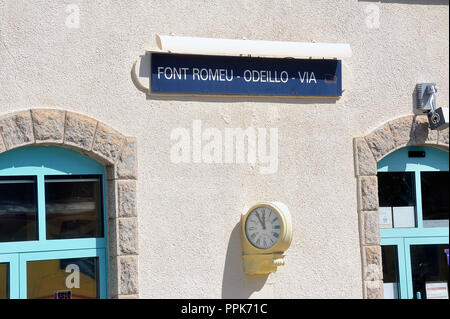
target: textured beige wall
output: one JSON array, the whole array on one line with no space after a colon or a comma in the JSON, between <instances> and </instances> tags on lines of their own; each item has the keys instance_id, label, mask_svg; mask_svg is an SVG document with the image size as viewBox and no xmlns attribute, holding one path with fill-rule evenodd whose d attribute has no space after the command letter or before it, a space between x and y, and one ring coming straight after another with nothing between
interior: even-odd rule
<instances>
[{"instance_id":1,"label":"textured beige wall","mask_svg":"<svg viewBox=\"0 0 450 319\"><path fill-rule=\"evenodd\" d=\"M412 113L413 89L417 82L434 81L439 85L438 106L448 106L448 40L448 1L403 0L374 2L362 1L304 0L141 1L20 1L0 0L0 115L33 107L52 107L83 113L113 127L125 135L137 137L138 149L139 278L140 298L207 298L234 297L317 298L362 298L361 266L352 139L366 134L388 120ZM131 78L133 62L148 49L155 47L155 34L189 36L260 39L267 40L332 42L350 43L354 55L345 62L348 85L343 97L336 102L319 99L193 98L149 98L135 87ZM277 174L263 175L247 164L174 164L170 162L171 130L178 127L191 128L193 119L201 119L204 125L222 130L228 127L277 127L279 132L279 168ZM284 266L268 277L246 277L242 270L240 237L238 225L240 215L257 201L279 200L288 205L293 216L294 237ZM66 7L74 2L80 8L80 28L68 28ZM379 26L373 20L379 12Z\"/></svg>"}]
</instances>

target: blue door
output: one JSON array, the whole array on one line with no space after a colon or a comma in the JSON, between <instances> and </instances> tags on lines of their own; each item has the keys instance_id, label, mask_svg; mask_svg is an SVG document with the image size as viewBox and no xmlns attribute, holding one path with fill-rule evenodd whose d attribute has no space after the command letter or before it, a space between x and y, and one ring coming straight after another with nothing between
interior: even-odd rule
<instances>
[{"instance_id":1,"label":"blue door","mask_svg":"<svg viewBox=\"0 0 450 319\"><path fill-rule=\"evenodd\" d=\"M432 147L406 147L387 156L378 163L378 173L380 232L382 249L384 288L385 298L420 299L448 299L448 263L449 235L449 166L448 153Z\"/></svg>"},{"instance_id":2,"label":"blue door","mask_svg":"<svg viewBox=\"0 0 450 319\"><path fill-rule=\"evenodd\" d=\"M101 164L77 152L67 149L50 146L28 146L0 154L0 298L66 299L85 298L107 298L107 238L105 202L105 170Z\"/></svg>"}]
</instances>

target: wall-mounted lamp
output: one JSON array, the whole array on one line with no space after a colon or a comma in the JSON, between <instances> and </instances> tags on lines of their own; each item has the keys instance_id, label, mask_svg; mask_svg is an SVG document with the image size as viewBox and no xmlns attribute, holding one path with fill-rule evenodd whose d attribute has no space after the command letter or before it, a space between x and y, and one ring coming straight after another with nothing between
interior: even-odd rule
<instances>
[{"instance_id":1,"label":"wall-mounted lamp","mask_svg":"<svg viewBox=\"0 0 450 319\"><path fill-rule=\"evenodd\" d=\"M349 44L321 43L287 42L279 41L245 40L190 37L156 35L156 40L158 47L161 51L172 53L194 54L207 55L228 55L237 56L241 55L257 57L300 58L333 59L341 59L351 57L352 51Z\"/></svg>"},{"instance_id":2,"label":"wall-mounted lamp","mask_svg":"<svg viewBox=\"0 0 450 319\"><path fill-rule=\"evenodd\" d=\"M449 127L449 111L448 107L441 107L437 108L436 103L436 99L437 87L435 83L420 83L416 85L417 103L416 107L418 111L427 114L430 127L433 130L441 130L445 129Z\"/></svg>"}]
</instances>

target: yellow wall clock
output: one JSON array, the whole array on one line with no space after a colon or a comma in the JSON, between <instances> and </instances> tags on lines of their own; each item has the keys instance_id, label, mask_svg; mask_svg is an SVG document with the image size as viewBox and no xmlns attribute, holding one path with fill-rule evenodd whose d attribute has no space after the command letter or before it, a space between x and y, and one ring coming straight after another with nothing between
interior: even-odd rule
<instances>
[{"instance_id":1,"label":"yellow wall clock","mask_svg":"<svg viewBox=\"0 0 450 319\"><path fill-rule=\"evenodd\" d=\"M266 203L260 203L253 206L244 214L241 217L241 222L244 266L245 273L250 275L267 274L276 271L278 266L284 265L284 253L290 246L292 239L292 223L290 214L287 206L279 202L270 202Z\"/></svg>"}]
</instances>

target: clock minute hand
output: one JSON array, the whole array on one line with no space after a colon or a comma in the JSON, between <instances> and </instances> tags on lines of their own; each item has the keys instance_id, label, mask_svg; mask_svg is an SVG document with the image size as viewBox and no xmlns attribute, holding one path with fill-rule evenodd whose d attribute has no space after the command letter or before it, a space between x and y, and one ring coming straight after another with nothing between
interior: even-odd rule
<instances>
[{"instance_id":1,"label":"clock minute hand","mask_svg":"<svg viewBox=\"0 0 450 319\"><path fill-rule=\"evenodd\" d=\"M265 215L264 211L262 216L263 222L263 229L267 228L265 226Z\"/></svg>"},{"instance_id":2,"label":"clock minute hand","mask_svg":"<svg viewBox=\"0 0 450 319\"><path fill-rule=\"evenodd\" d=\"M261 218L257 212L256 211L256 215L261 224L263 228L264 230L265 228L265 224L261 219Z\"/></svg>"}]
</instances>

